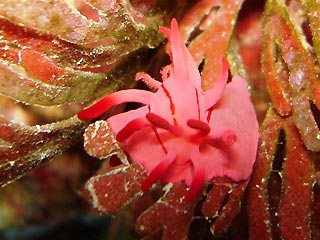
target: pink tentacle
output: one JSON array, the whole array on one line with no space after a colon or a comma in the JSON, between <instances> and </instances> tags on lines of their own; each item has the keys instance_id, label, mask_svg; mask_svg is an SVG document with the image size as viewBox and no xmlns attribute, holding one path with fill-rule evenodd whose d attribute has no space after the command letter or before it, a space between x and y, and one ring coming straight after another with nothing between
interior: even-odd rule
<instances>
[{"instance_id":1,"label":"pink tentacle","mask_svg":"<svg viewBox=\"0 0 320 240\"><path fill-rule=\"evenodd\" d=\"M160 26L159 29L159 31L163 33L168 40L170 37L171 30L169 28L162 26Z\"/></svg>"},{"instance_id":2,"label":"pink tentacle","mask_svg":"<svg viewBox=\"0 0 320 240\"><path fill-rule=\"evenodd\" d=\"M190 119L188 120L187 121L187 125L192 128L195 129L199 130L200 131L205 134L209 134L210 130L211 130L209 125L207 125L209 124L200 120L194 119Z\"/></svg>"},{"instance_id":3,"label":"pink tentacle","mask_svg":"<svg viewBox=\"0 0 320 240\"><path fill-rule=\"evenodd\" d=\"M195 199L200 193L203 187L205 179L205 174L204 165L201 160L201 156L200 155L198 156L194 156L192 159L193 166L194 168L194 172L192 181L188 191L185 196L185 200L187 201L191 201Z\"/></svg>"},{"instance_id":4,"label":"pink tentacle","mask_svg":"<svg viewBox=\"0 0 320 240\"><path fill-rule=\"evenodd\" d=\"M116 92L113 93L105 97L99 101L97 103L86 109L85 109L78 113L78 118L81 120L88 120L96 118L100 116L105 112L109 110L112 107L121 104L121 103L132 102L142 103L142 104L146 105L150 104L152 97L152 93L148 91L133 89L127 89L129 90L124 90Z\"/></svg>"},{"instance_id":5,"label":"pink tentacle","mask_svg":"<svg viewBox=\"0 0 320 240\"><path fill-rule=\"evenodd\" d=\"M203 144L207 144L212 146L216 148L220 148L225 149L223 148L229 147L236 143L238 137L236 133L232 130L229 129L222 132L221 135L205 139L205 141L203 141Z\"/></svg>"},{"instance_id":6,"label":"pink tentacle","mask_svg":"<svg viewBox=\"0 0 320 240\"><path fill-rule=\"evenodd\" d=\"M221 97L223 93L225 87L227 83L228 77L228 64L226 59L224 58L222 58L222 69L221 73L219 77L215 83L214 87L212 88L206 92L205 91L206 109L208 110L213 107L216 103Z\"/></svg>"},{"instance_id":7,"label":"pink tentacle","mask_svg":"<svg viewBox=\"0 0 320 240\"><path fill-rule=\"evenodd\" d=\"M138 131L150 125L143 116L142 118L137 118L131 121L121 130L120 130L116 136L117 141L122 142L129 138L129 137L137 131Z\"/></svg>"},{"instance_id":8,"label":"pink tentacle","mask_svg":"<svg viewBox=\"0 0 320 240\"><path fill-rule=\"evenodd\" d=\"M148 113L146 116L147 120L153 125L158 128L166 129L167 130L173 134L173 135L178 136L180 135L180 129L177 127L171 124L165 119L156 114L152 113Z\"/></svg>"},{"instance_id":9,"label":"pink tentacle","mask_svg":"<svg viewBox=\"0 0 320 240\"><path fill-rule=\"evenodd\" d=\"M161 30L168 39L170 43L171 55L172 59L173 73L172 73L174 77L176 82L182 85L185 84L192 83L196 89L201 90L201 79L198 67L195 62L191 54L185 45L185 44L181 37L179 32L178 23L176 19L172 19L171 24L171 28L170 32L166 29Z\"/></svg>"},{"instance_id":10,"label":"pink tentacle","mask_svg":"<svg viewBox=\"0 0 320 240\"><path fill-rule=\"evenodd\" d=\"M159 164L152 170L146 179L142 182L142 186L141 187L143 191L145 191L149 189L154 183L161 179L165 172L173 161L175 160L176 156L174 153L169 153L165 158L161 160Z\"/></svg>"}]
</instances>

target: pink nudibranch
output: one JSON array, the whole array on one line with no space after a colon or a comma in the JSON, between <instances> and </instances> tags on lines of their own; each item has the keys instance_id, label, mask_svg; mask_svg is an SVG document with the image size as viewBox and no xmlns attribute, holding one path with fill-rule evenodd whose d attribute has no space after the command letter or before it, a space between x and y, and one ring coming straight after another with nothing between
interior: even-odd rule
<instances>
[{"instance_id":1,"label":"pink nudibranch","mask_svg":"<svg viewBox=\"0 0 320 240\"><path fill-rule=\"evenodd\" d=\"M115 105L127 102L136 102L145 105L140 108L112 116L107 120L123 149L129 156L133 162L141 164L149 174L147 178L142 184L142 189L145 190L158 180L174 183L184 181L190 187L185 197L188 201L198 196L205 182L209 182L215 177L227 176L235 181L245 180L250 176L256 156L259 132L256 115L244 80L238 76L233 78L231 82L227 84L228 74L228 66L226 60L222 59L222 72L212 88L205 92L201 89L201 78L198 68L189 51L180 37L177 20L173 19L171 23L171 29L160 27L160 31L169 39L172 64L164 67L161 71L163 82L158 82L145 73L137 73L136 80L142 80L156 92L132 89L115 92L105 97L94 105L82 111L78 115L79 119L84 120L96 118Z\"/></svg>"}]
</instances>

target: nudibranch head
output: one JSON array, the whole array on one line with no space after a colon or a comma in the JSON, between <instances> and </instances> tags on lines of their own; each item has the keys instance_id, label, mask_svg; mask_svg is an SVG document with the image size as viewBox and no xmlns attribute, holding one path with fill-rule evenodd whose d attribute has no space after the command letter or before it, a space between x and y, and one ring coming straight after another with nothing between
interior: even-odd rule
<instances>
[{"instance_id":1,"label":"nudibranch head","mask_svg":"<svg viewBox=\"0 0 320 240\"><path fill-rule=\"evenodd\" d=\"M143 80L149 87L154 88L155 92L134 89L124 90L110 94L91 107L82 111L78 115L79 119L86 120L97 117L112 107L125 102L137 102L144 105L140 108L112 116L107 120L124 150L134 162L142 164L149 174L147 179L142 183L142 189L145 190L158 180L174 183L184 181L190 187L185 199L194 199L200 192L204 184L216 177L226 176L236 181L244 180L250 176L255 159L259 133L255 112L244 80L239 77L234 77L231 82L227 84L228 74L228 66L226 60L222 58L222 72L212 88L205 92L201 89L201 77L197 66L180 36L177 22L174 18L171 23L171 29L160 27L160 31L169 39L172 64L164 67L161 72L163 82L158 82L145 73L137 73L136 80Z\"/></svg>"}]
</instances>

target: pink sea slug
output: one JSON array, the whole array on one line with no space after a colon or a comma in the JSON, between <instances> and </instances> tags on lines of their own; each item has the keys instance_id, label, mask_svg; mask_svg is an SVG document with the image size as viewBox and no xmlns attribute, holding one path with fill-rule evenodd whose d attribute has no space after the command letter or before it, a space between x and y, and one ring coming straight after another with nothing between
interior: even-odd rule
<instances>
[{"instance_id":1,"label":"pink sea slug","mask_svg":"<svg viewBox=\"0 0 320 240\"><path fill-rule=\"evenodd\" d=\"M164 67L161 71L163 82L158 82L145 73L137 73L136 80L142 80L156 92L133 89L118 91L107 96L92 106L82 111L78 115L79 119L84 120L96 118L115 105L127 102L136 102L145 105L137 109L118 114L109 118L108 121L123 149L129 156L133 162L140 163L149 174L146 180L142 184L142 189L145 190L158 180L174 183L184 181L190 187L185 198L191 200L198 196L205 183L216 177L226 176L236 181L244 180L250 176L255 159L258 140L258 125L254 109L244 80L239 77L234 77L231 82L227 84L228 74L228 68L226 60L222 60L222 73L210 90L204 92L201 87L201 77L196 64L180 36L177 22L174 18L171 23L171 29L160 27L160 31L169 39L172 64Z\"/></svg>"}]
</instances>

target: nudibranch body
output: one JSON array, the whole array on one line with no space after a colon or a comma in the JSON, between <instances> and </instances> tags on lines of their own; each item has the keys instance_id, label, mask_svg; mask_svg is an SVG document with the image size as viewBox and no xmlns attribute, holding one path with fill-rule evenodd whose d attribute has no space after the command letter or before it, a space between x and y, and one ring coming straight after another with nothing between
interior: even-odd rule
<instances>
[{"instance_id":1,"label":"nudibranch body","mask_svg":"<svg viewBox=\"0 0 320 240\"><path fill-rule=\"evenodd\" d=\"M174 18L171 23L171 29L160 27L160 31L168 38L170 45L170 56L173 63L164 67L161 72L163 82L158 82L145 73L137 73L136 80L142 80L156 92L133 89L124 90L110 94L92 106L80 112L77 116L83 120L96 118L115 105L127 102L137 102L145 105L140 108L112 116L107 120L123 149L129 156L132 161L143 165L149 175L142 185L143 190L147 189L158 180L174 183L184 181L190 187L185 199L190 200L197 196L205 183L216 177L226 176L236 181L244 180L250 176L255 159L259 133L255 112L244 79L235 76L228 84L228 68L226 60L222 59L222 72L212 89L204 92L201 87L201 77L197 66L180 36L177 22Z\"/></svg>"}]
</instances>

